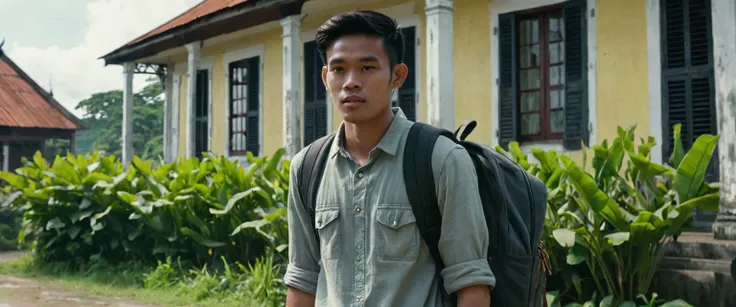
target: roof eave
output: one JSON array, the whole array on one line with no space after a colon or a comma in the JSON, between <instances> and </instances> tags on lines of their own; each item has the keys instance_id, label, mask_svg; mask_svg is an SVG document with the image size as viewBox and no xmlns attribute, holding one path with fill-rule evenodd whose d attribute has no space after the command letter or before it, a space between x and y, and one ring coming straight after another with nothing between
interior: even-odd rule
<instances>
[{"instance_id":1,"label":"roof eave","mask_svg":"<svg viewBox=\"0 0 736 307\"><path fill-rule=\"evenodd\" d=\"M259 1L247 1L242 4L199 18L192 22L171 29L146 39L131 46L123 46L99 58L104 60L106 65L117 65L151 56L163 51L185 45L189 43L203 40L277 20L287 16L301 13L302 6L306 0L261 0Z\"/></svg>"},{"instance_id":2,"label":"roof eave","mask_svg":"<svg viewBox=\"0 0 736 307\"><path fill-rule=\"evenodd\" d=\"M11 59L7 55L0 51L0 58L4 59L9 66L22 78L40 95L50 104L58 110L65 117L71 121L77 127L73 130L87 130L88 128L80 119L68 110L52 97L47 91L42 88L27 74Z\"/></svg>"}]
</instances>

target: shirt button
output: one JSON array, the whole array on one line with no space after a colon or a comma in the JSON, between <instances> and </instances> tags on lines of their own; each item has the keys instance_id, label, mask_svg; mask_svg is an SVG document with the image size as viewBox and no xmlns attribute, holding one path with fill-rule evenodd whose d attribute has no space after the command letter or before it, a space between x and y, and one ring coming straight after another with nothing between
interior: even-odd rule
<instances>
[{"instance_id":1,"label":"shirt button","mask_svg":"<svg viewBox=\"0 0 736 307\"><path fill-rule=\"evenodd\" d=\"M360 301L360 298L356 298L355 301L358 302Z\"/></svg>"},{"instance_id":2,"label":"shirt button","mask_svg":"<svg viewBox=\"0 0 736 307\"><path fill-rule=\"evenodd\" d=\"M356 207L355 211L358 212L362 211L361 210L361 208L360 207Z\"/></svg>"},{"instance_id":3,"label":"shirt button","mask_svg":"<svg viewBox=\"0 0 736 307\"><path fill-rule=\"evenodd\" d=\"M362 172L360 172L357 174L358 178L363 178L363 176L364 176Z\"/></svg>"}]
</instances>

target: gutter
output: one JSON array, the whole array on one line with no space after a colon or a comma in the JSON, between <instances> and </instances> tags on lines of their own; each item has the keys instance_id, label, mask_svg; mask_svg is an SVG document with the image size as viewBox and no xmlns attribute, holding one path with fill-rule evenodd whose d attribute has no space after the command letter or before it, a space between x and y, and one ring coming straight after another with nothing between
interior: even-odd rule
<instances>
[{"instance_id":1,"label":"gutter","mask_svg":"<svg viewBox=\"0 0 736 307\"><path fill-rule=\"evenodd\" d=\"M171 29L149 38L133 46L124 46L99 58L105 60L105 65L119 65L123 63L151 56L163 51L190 43L229 33L277 20L287 16L301 13L302 4L307 0L251 0L243 3L243 6L235 6L197 19L187 24Z\"/></svg>"}]
</instances>

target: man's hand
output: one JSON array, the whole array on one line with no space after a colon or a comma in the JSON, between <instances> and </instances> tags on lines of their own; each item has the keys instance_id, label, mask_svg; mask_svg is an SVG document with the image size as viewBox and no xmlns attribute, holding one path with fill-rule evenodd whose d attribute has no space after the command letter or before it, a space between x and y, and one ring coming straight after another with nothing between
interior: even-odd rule
<instances>
[{"instance_id":1,"label":"man's hand","mask_svg":"<svg viewBox=\"0 0 736 307\"><path fill-rule=\"evenodd\" d=\"M286 301L286 307L315 307L315 296L306 292L297 289L292 287L288 287Z\"/></svg>"},{"instance_id":2,"label":"man's hand","mask_svg":"<svg viewBox=\"0 0 736 307\"><path fill-rule=\"evenodd\" d=\"M490 287L486 285L478 285L461 289L457 291L457 307L483 307L490 306Z\"/></svg>"}]
</instances>

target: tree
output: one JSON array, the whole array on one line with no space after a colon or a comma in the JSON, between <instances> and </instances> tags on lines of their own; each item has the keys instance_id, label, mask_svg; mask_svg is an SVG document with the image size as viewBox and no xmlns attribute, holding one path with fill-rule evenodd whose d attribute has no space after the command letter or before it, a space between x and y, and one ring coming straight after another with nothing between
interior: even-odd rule
<instances>
[{"instance_id":1,"label":"tree","mask_svg":"<svg viewBox=\"0 0 736 307\"><path fill-rule=\"evenodd\" d=\"M122 98L123 94L121 90L114 90L92 94L89 98L78 103L75 109L85 111L81 119L90 129L79 132L76 141L77 153L84 154L99 150L118 157L122 157ZM160 158L163 154L163 86L158 78L150 78L147 85L140 91L134 94L133 105L133 149L135 154L144 158Z\"/></svg>"}]
</instances>

